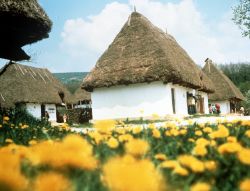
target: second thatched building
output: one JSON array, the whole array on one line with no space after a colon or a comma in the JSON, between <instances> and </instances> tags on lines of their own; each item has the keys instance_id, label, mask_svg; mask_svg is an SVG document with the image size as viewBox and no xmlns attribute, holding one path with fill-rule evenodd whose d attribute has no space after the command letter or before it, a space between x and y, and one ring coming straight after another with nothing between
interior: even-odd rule
<instances>
[{"instance_id":1,"label":"second thatched building","mask_svg":"<svg viewBox=\"0 0 250 191\"><path fill-rule=\"evenodd\" d=\"M204 73L211 79L214 84L215 89L215 93L209 94L209 103L212 105L219 104L221 113L224 114L232 113L236 112L237 108L239 109L240 103L242 101L245 99L243 95L240 91L230 79L219 69L214 65L211 59L207 58L205 61L206 63L203 69Z\"/></svg>"},{"instance_id":2,"label":"second thatched building","mask_svg":"<svg viewBox=\"0 0 250 191\"><path fill-rule=\"evenodd\" d=\"M50 121L57 121L57 107L64 106L68 104L72 104L72 96L69 91L65 88L61 82L52 75L47 69L38 68L32 67L11 62L4 66L0 71L0 108L8 108L22 107L26 108L29 113L38 119L45 117L45 112L47 111L50 117L49 118Z\"/></svg>"},{"instance_id":3,"label":"second thatched building","mask_svg":"<svg viewBox=\"0 0 250 191\"><path fill-rule=\"evenodd\" d=\"M191 112L208 113L208 92L213 92L213 87L212 83L209 79L196 65L186 52L176 41L171 35L167 34L156 27L146 18L137 12L133 12L121 30L112 43L99 59L96 65L84 80L82 87L86 90L91 92L93 120L105 119L128 118L149 117L156 113L161 116L165 116L169 114L175 114L186 115ZM193 109L189 106L193 105Z\"/></svg>"}]
</instances>

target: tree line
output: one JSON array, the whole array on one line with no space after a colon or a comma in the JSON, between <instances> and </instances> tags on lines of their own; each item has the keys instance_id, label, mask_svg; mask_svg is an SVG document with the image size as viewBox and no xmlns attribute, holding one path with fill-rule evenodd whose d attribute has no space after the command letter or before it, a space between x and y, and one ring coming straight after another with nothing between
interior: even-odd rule
<instances>
[{"instance_id":1,"label":"tree line","mask_svg":"<svg viewBox=\"0 0 250 191\"><path fill-rule=\"evenodd\" d=\"M228 64L222 64L218 65L218 66L223 72L241 91L245 96L249 89L250 91L250 63L232 63Z\"/></svg>"}]
</instances>

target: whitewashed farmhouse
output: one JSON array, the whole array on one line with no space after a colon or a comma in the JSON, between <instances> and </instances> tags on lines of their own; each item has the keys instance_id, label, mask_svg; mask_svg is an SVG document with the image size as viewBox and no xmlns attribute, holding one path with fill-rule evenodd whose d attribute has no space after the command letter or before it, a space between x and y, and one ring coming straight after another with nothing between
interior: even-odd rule
<instances>
[{"instance_id":1,"label":"whitewashed farmhouse","mask_svg":"<svg viewBox=\"0 0 250 191\"><path fill-rule=\"evenodd\" d=\"M208 92L213 92L213 84L209 79L196 65L186 52L176 41L172 36L163 32L163 31L151 24L149 20L139 13L133 12L121 30L112 43L99 59L95 66L84 80L82 87L86 90L91 92L93 120L128 118L149 117L153 114L157 114L163 117L170 114L188 115L188 97L195 98L195 103L196 112L201 113L208 113Z\"/></svg>"},{"instance_id":2,"label":"whitewashed farmhouse","mask_svg":"<svg viewBox=\"0 0 250 191\"><path fill-rule=\"evenodd\" d=\"M204 73L213 81L215 89L215 93L209 94L209 103L213 105L218 104L220 105L221 114L226 114L234 112L236 112L236 108L239 107L240 100L241 101L245 99L241 92L226 75L219 69L215 66L209 58L208 57L205 61L206 63L203 69Z\"/></svg>"},{"instance_id":3,"label":"whitewashed farmhouse","mask_svg":"<svg viewBox=\"0 0 250 191\"><path fill-rule=\"evenodd\" d=\"M25 107L29 113L38 119L41 119L45 114L46 110L49 114L50 118L48 119L51 121L57 121L57 109L56 111L57 106L65 105L70 102L72 98L70 92L46 69L31 67L11 62L4 66L0 71L0 107L5 108L15 108L16 106Z\"/></svg>"}]
</instances>

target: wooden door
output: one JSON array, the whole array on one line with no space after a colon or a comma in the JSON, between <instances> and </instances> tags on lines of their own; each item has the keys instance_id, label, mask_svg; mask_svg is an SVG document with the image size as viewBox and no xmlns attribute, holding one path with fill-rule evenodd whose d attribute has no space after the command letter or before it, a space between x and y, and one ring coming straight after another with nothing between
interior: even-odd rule
<instances>
[{"instance_id":1,"label":"wooden door","mask_svg":"<svg viewBox=\"0 0 250 191\"><path fill-rule=\"evenodd\" d=\"M206 113L204 111L204 98L202 96L199 101L200 101L200 113L202 114Z\"/></svg>"}]
</instances>

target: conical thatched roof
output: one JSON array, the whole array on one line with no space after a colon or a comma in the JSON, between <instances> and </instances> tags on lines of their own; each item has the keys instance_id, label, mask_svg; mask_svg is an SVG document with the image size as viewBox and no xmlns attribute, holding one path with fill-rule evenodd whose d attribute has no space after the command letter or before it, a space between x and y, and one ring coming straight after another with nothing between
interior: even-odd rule
<instances>
[{"instance_id":1,"label":"conical thatched roof","mask_svg":"<svg viewBox=\"0 0 250 191\"><path fill-rule=\"evenodd\" d=\"M172 82L184 86L202 90L209 92L213 91L213 87L212 83L208 78L196 65L186 52L176 41L171 35L165 33L161 30L151 24L149 20L142 15L134 11L112 43L96 63L96 65L85 79L82 86L88 91L91 91L95 88L115 86L116 85L142 83L146 82L161 81L164 83Z\"/></svg>"},{"instance_id":2,"label":"conical thatched roof","mask_svg":"<svg viewBox=\"0 0 250 191\"><path fill-rule=\"evenodd\" d=\"M59 104L63 103L63 102L59 95L63 93L64 97L64 103L72 103L72 96L68 90L46 69L37 68L18 64L11 62L3 67L0 71L0 106L7 108L14 107L16 103L50 103Z\"/></svg>"},{"instance_id":3,"label":"conical thatched roof","mask_svg":"<svg viewBox=\"0 0 250 191\"><path fill-rule=\"evenodd\" d=\"M44 11L39 5L36 0L0 0L0 20L1 24L0 37L0 57L11 60L18 60L29 59L29 57L21 48L22 46L36 42L44 38L47 38L49 33L51 29L52 23Z\"/></svg>"},{"instance_id":4,"label":"conical thatched roof","mask_svg":"<svg viewBox=\"0 0 250 191\"><path fill-rule=\"evenodd\" d=\"M226 75L214 65L210 59L206 59L206 63L203 69L204 73L213 81L215 89L215 91L213 94L209 94L209 100L215 101L230 100L230 99L243 100L245 99L241 92L240 91Z\"/></svg>"},{"instance_id":5,"label":"conical thatched roof","mask_svg":"<svg viewBox=\"0 0 250 191\"><path fill-rule=\"evenodd\" d=\"M74 96L74 100L75 98L76 102L85 100L89 101L91 100L91 96L90 92L88 92L80 87L75 91Z\"/></svg>"}]
</instances>

